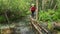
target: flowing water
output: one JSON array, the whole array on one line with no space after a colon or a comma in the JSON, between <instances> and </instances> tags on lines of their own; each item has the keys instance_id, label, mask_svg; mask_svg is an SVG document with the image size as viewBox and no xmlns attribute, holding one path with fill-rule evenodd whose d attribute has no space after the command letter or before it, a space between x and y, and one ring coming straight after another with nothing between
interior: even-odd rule
<instances>
[{"instance_id":1,"label":"flowing water","mask_svg":"<svg viewBox=\"0 0 60 34\"><path fill-rule=\"evenodd\" d=\"M26 24L22 24L21 23L22 23L24 22L19 23L21 24L21 25L20 25L15 28L15 32L17 33L14 34L34 34L34 31L30 28L31 26Z\"/></svg>"},{"instance_id":2,"label":"flowing water","mask_svg":"<svg viewBox=\"0 0 60 34\"><path fill-rule=\"evenodd\" d=\"M12 34L35 34L34 30L32 29L29 23L31 21L27 18L25 19L23 21L23 19L18 22L18 21L15 23L13 23L17 26L14 27L14 33ZM1 25L1 29L3 26L3 28L8 26L4 25ZM7 23L7 25L8 25L8 24ZM11 23L11 25L12 25L12 24Z\"/></svg>"},{"instance_id":3,"label":"flowing water","mask_svg":"<svg viewBox=\"0 0 60 34\"><path fill-rule=\"evenodd\" d=\"M18 21L20 22L16 24L19 25L15 27L15 33L13 34L35 34L34 30L31 28L30 21L27 17L26 19Z\"/></svg>"},{"instance_id":4,"label":"flowing water","mask_svg":"<svg viewBox=\"0 0 60 34\"><path fill-rule=\"evenodd\" d=\"M21 20L18 22L16 22L16 25L14 29L14 33L12 34L36 34L36 32L34 28L30 28L33 26L30 25L30 21L29 18L25 18L27 19ZM45 34L44 31L43 33ZM50 34L51 34L51 33L50 32ZM60 33L59 32L59 34L60 34Z\"/></svg>"}]
</instances>

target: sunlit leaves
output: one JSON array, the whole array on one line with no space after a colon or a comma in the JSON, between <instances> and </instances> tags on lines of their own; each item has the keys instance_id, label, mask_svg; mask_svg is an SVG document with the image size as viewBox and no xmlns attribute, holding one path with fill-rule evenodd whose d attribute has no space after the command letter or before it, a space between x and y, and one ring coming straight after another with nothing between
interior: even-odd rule
<instances>
[{"instance_id":1,"label":"sunlit leaves","mask_svg":"<svg viewBox=\"0 0 60 34\"><path fill-rule=\"evenodd\" d=\"M48 28L51 32L53 30L53 26L51 22L49 20L48 23Z\"/></svg>"},{"instance_id":2,"label":"sunlit leaves","mask_svg":"<svg viewBox=\"0 0 60 34\"><path fill-rule=\"evenodd\" d=\"M60 0L57 0L57 3L59 9L60 7Z\"/></svg>"},{"instance_id":3,"label":"sunlit leaves","mask_svg":"<svg viewBox=\"0 0 60 34\"><path fill-rule=\"evenodd\" d=\"M39 20L46 21L58 21L60 18L59 14L60 15L59 11L49 10L47 11L40 11L39 14Z\"/></svg>"}]
</instances>

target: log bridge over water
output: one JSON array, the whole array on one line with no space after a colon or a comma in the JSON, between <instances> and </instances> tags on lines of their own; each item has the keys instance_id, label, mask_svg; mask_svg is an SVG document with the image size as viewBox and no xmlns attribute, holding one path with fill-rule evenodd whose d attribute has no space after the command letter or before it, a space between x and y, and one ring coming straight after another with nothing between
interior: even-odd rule
<instances>
[{"instance_id":1,"label":"log bridge over water","mask_svg":"<svg viewBox=\"0 0 60 34\"><path fill-rule=\"evenodd\" d=\"M41 25L39 22L31 17L30 16L31 25L33 29L35 29L37 33L34 34L43 34L43 32L42 32L43 30L46 34L50 34L48 30L42 26ZM14 32L13 29L16 27L14 26L11 28L12 27L8 28L10 27L6 28L0 29L0 34L10 34ZM59 26L56 22L55 24L57 28L58 25L60 28L60 23Z\"/></svg>"},{"instance_id":2,"label":"log bridge over water","mask_svg":"<svg viewBox=\"0 0 60 34\"><path fill-rule=\"evenodd\" d=\"M35 34L43 34L42 31L42 30L47 34L48 34L48 30L41 26L38 21L34 19L31 17L30 18L30 22L31 20L32 28L33 26L38 33Z\"/></svg>"}]
</instances>

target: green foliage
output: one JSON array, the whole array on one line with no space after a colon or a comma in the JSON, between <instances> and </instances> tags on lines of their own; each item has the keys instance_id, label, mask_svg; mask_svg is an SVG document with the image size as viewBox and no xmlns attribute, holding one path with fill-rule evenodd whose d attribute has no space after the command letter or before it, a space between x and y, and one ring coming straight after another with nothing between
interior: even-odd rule
<instances>
[{"instance_id":1,"label":"green foliage","mask_svg":"<svg viewBox=\"0 0 60 34\"><path fill-rule=\"evenodd\" d=\"M4 16L5 14L4 13L7 12L7 15L10 21L12 21L21 18L22 15L24 17L24 16L27 16L27 14L29 14L30 3L31 1L30 0L0 0L0 14L2 14ZM4 21L3 19L2 21ZM0 17L2 19L2 18ZM4 18L3 18L4 19Z\"/></svg>"},{"instance_id":2,"label":"green foliage","mask_svg":"<svg viewBox=\"0 0 60 34\"><path fill-rule=\"evenodd\" d=\"M5 20L7 19L3 16L0 16L0 23L7 21Z\"/></svg>"},{"instance_id":3,"label":"green foliage","mask_svg":"<svg viewBox=\"0 0 60 34\"><path fill-rule=\"evenodd\" d=\"M46 21L58 21L60 18L59 14L60 15L59 11L49 10L47 11L40 11L39 14L39 20Z\"/></svg>"},{"instance_id":4,"label":"green foliage","mask_svg":"<svg viewBox=\"0 0 60 34\"><path fill-rule=\"evenodd\" d=\"M60 10L60 0L57 0L57 5Z\"/></svg>"},{"instance_id":5,"label":"green foliage","mask_svg":"<svg viewBox=\"0 0 60 34\"><path fill-rule=\"evenodd\" d=\"M52 24L49 20L48 22L48 29L51 30L53 29Z\"/></svg>"}]
</instances>

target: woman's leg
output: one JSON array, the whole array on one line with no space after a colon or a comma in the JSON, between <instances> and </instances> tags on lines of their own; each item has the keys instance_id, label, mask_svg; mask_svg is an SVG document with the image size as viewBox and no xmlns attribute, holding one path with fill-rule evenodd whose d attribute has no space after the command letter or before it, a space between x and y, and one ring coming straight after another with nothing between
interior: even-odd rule
<instances>
[{"instance_id":1,"label":"woman's leg","mask_svg":"<svg viewBox=\"0 0 60 34\"><path fill-rule=\"evenodd\" d=\"M34 11L32 11L32 17L34 17Z\"/></svg>"}]
</instances>

